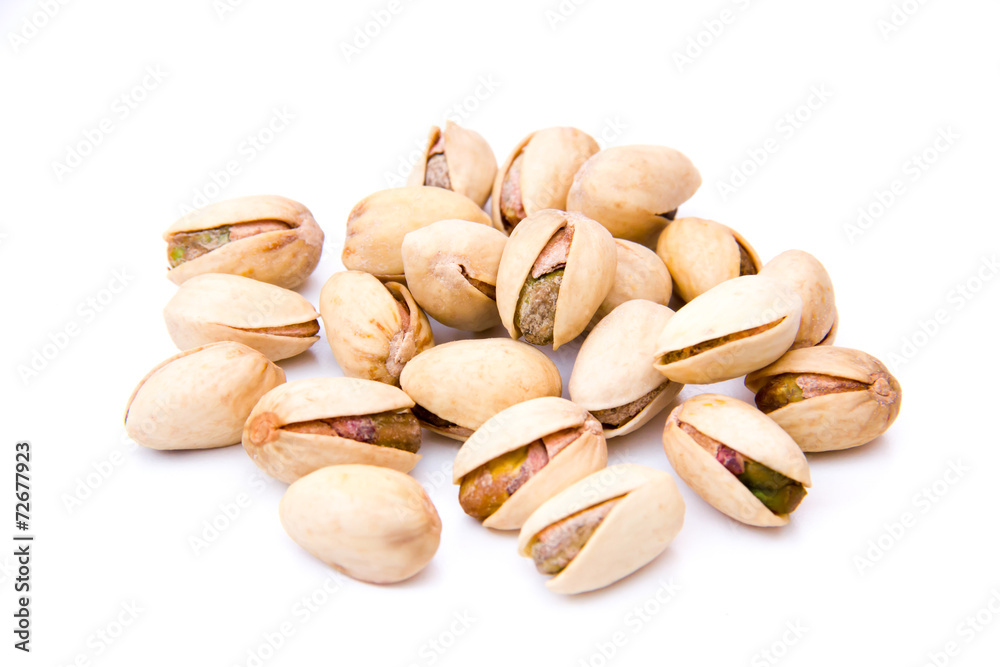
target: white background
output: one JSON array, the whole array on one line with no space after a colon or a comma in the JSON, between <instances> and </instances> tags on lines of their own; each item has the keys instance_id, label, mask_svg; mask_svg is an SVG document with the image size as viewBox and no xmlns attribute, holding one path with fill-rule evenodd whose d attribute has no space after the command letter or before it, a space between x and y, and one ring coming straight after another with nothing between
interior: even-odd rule
<instances>
[{"instance_id":1,"label":"white background","mask_svg":"<svg viewBox=\"0 0 1000 667\"><path fill-rule=\"evenodd\" d=\"M990 603L999 611L996 391L985 379L997 370L996 199L1000 60L995 33L1000 7L988 1L906 3L894 26L891 0L809 3L786 0L697 3L573 2L515 2L405 1L358 53L343 50L389 2L337 3L249 0L222 14L212 0L154 3L97 0L62 4L5 0L0 8L1 151L0 269L3 287L3 507L12 508L13 442L24 437L34 444L33 650L29 657L12 649L12 548L2 547L4 664L247 665L263 650L266 665L748 664L903 664L993 665L1000 650L1000 613L982 611L977 631L965 621ZM314 303L325 278L338 269L345 219L360 198L392 184L429 127L451 117L485 135L501 161L524 134L547 125L574 125L605 144L660 143L685 151L701 170L705 184L680 213L714 218L741 230L766 261L788 247L817 254L833 275L841 318L839 344L869 351L889 363L904 387L903 413L888 435L859 450L810 457L814 487L787 528L765 531L735 524L681 485L688 508L685 528L667 552L639 573L605 591L568 599L548 593L530 562L515 555L515 535L487 532L461 513L448 473L456 445L428 434L415 475L426 486L444 521L440 551L426 570L407 583L385 588L335 578L335 594L316 593L332 573L285 537L276 510L284 485L260 478L241 448L170 454L135 449L125 438L121 420L129 393L148 369L175 352L160 315L175 286L166 280L162 231L206 189L211 200L264 192L285 195L308 205L329 239L319 268L300 291ZM665 412L637 434L610 442L611 458L669 469L659 440ZM290 379L340 374L324 339L299 358L282 363ZM250 504L198 554L190 541L243 493ZM294 118L254 155L244 142L267 126L277 109ZM902 193L861 228L858 207L874 208L896 179ZM229 160L240 169L224 188L210 185ZM760 167L744 162L771 139L777 147ZM554 354L567 381L574 350ZM750 399L738 381L711 389ZM75 150L88 153L76 168L61 169ZM272 652L264 636L292 630ZM458 335L434 325L439 343ZM925 153L934 162L918 168L912 159ZM306 615L302 598L323 600Z\"/></svg>"}]
</instances>

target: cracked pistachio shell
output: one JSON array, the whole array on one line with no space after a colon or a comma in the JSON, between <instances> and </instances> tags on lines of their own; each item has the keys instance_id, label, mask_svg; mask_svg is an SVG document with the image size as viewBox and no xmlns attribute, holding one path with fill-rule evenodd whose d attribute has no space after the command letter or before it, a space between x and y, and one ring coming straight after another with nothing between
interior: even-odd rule
<instances>
[{"instance_id":1,"label":"cracked pistachio shell","mask_svg":"<svg viewBox=\"0 0 1000 667\"><path fill-rule=\"evenodd\" d=\"M617 252L614 240L605 228L585 216L547 208L531 215L520 223L511 234L501 260L497 278L497 303L502 324L516 341L523 334L514 323L519 296L537 258L551 238L561 229L571 224L574 230L564 274L556 303L552 346L554 350L563 344L571 341L583 332L614 284L617 262Z\"/></svg>"},{"instance_id":2,"label":"cracked pistachio shell","mask_svg":"<svg viewBox=\"0 0 1000 667\"><path fill-rule=\"evenodd\" d=\"M689 424L702 433L753 460L800 483L805 487L811 487L810 471L805 456L793 440L776 423L754 407L731 397L714 394L702 394L689 399L672 411L666 423L663 435L664 449L671 464L679 476L703 499L718 510L734 519L750 525L765 527L786 525L790 515L775 515L733 474L679 427L679 423Z\"/></svg>"},{"instance_id":3,"label":"cracked pistachio shell","mask_svg":"<svg viewBox=\"0 0 1000 667\"><path fill-rule=\"evenodd\" d=\"M242 444L250 459L268 475L286 483L291 483L303 476L324 467L343 464L363 464L390 468L405 473L410 471L422 457L418 454L395 448L370 444L342 437L287 431L282 428L290 424L342 417L362 416L408 410L414 403L401 389L379 382L349 378L312 378L289 382L273 389L263 396L251 412L243 429Z\"/></svg>"},{"instance_id":4,"label":"cracked pistachio shell","mask_svg":"<svg viewBox=\"0 0 1000 667\"><path fill-rule=\"evenodd\" d=\"M401 246L405 235L439 220L458 219L489 225L491 220L476 203L464 196L450 190L427 186L409 186L379 191L365 198L354 207L348 219L342 261L345 268L369 273L385 280L402 280L404 273Z\"/></svg>"},{"instance_id":5,"label":"cracked pistachio shell","mask_svg":"<svg viewBox=\"0 0 1000 667\"><path fill-rule=\"evenodd\" d=\"M864 445L887 431L898 415L902 393L900 384L881 361L861 351L838 347L822 346L789 351L773 364L749 375L744 384L757 394L772 377L784 374L814 374L856 381L868 385L867 389L826 394L790 403L767 414L792 437L805 452L833 451Z\"/></svg>"},{"instance_id":6,"label":"cracked pistachio shell","mask_svg":"<svg viewBox=\"0 0 1000 667\"><path fill-rule=\"evenodd\" d=\"M685 301L690 301L718 284L740 276L756 274L760 271L761 261L756 252L742 236L732 229L717 222L699 218L690 217L674 220L664 229L658 240L656 252L668 268L679 296ZM744 274L741 264L741 247L749 257L752 268Z\"/></svg>"},{"instance_id":7,"label":"cracked pistachio shell","mask_svg":"<svg viewBox=\"0 0 1000 667\"><path fill-rule=\"evenodd\" d=\"M800 297L782 282L762 276L743 276L722 283L696 298L679 310L664 327L657 344L655 368L671 380L688 384L709 384L736 378L763 367L776 360L789 349L798 330L802 306ZM745 336L668 363L663 358L669 353L684 350L732 335ZM771 327L764 330L754 331L763 327Z\"/></svg>"},{"instance_id":8,"label":"cracked pistachio shell","mask_svg":"<svg viewBox=\"0 0 1000 667\"><path fill-rule=\"evenodd\" d=\"M395 583L410 578L424 568L436 553L440 540L441 524L439 516L428 495L417 481L404 473L381 467L362 465L339 465L322 468L301 478L288 488L279 505L280 520L288 536L307 552L337 570L355 579L378 584Z\"/></svg>"},{"instance_id":9,"label":"cracked pistachio shell","mask_svg":"<svg viewBox=\"0 0 1000 667\"><path fill-rule=\"evenodd\" d=\"M430 153L439 140L443 141L444 156L448 167L448 174L452 191L467 197L482 207L490 196L497 170L497 160L487 141L477 132L464 128L448 120L444 130L436 126L431 128L424 153L418 160L408 178L406 186L425 186L427 163Z\"/></svg>"},{"instance_id":10,"label":"cracked pistachio shell","mask_svg":"<svg viewBox=\"0 0 1000 667\"><path fill-rule=\"evenodd\" d=\"M214 342L231 341L242 343L259 351L274 362L303 352L319 339L319 335L288 335L274 329L312 323L320 317L308 301L298 293L266 283L230 274L202 274L185 281L164 309L164 317L169 335L178 348L182 350Z\"/></svg>"},{"instance_id":11,"label":"cracked pistachio shell","mask_svg":"<svg viewBox=\"0 0 1000 667\"><path fill-rule=\"evenodd\" d=\"M669 219L666 215L674 212L697 191L702 183L700 173L686 156L676 150L661 146L632 145L607 148L588 159L576 174L567 199L567 210L583 213L606 226L615 237L650 245Z\"/></svg>"},{"instance_id":12,"label":"cracked pistachio shell","mask_svg":"<svg viewBox=\"0 0 1000 667\"><path fill-rule=\"evenodd\" d=\"M611 438L632 432L646 423L665 408L683 388L683 384L670 381L652 366L658 337L674 313L666 306L644 300L631 300L619 306L598 324L585 340L578 353L569 382L569 392L571 399L592 413L625 406L637 401L665 384L667 385L654 399L632 418L617 428L605 429L605 437Z\"/></svg>"},{"instance_id":13,"label":"cracked pistachio shell","mask_svg":"<svg viewBox=\"0 0 1000 667\"><path fill-rule=\"evenodd\" d=\"M458 451L453 466L453 483L460 484L465 476L498 457L518 449L559 431L587 426L591 430L584 430L578 438L563 449L517 490L491 515L482 522L485 527L501 530L518 530L530 514L549 498L591 473L604 468L607 463L606 441L593 417L582 407L559 397L549 396L529 400L512 406L494 415L474 432Z\"/></svg>"},{"instance_id":14,"label":"cracked pistachio shell","mask_svg":"<svg viewBox=\"0 0 1000 667\"><path fill-rule=\"evenodd\" d=\"M458 440L463 440L501 410L530 399L546 396L561 396L562 380L557 367L545 354L530 345L513 340L498 339L458 340L433 347L418 355L406 365L400 378L401 388L423 409L467 431L465 435L423 423L424 428Z\"/></svg>"},{"instance_id":15,"label":"cracked pistachio shell","mask_svg":"<svg viewBox=\"0 0 1000 667\"><path fill-rule=\"evenodd\" d=\"M398 385L401 370L411 358L434 345L432 330L429 323L406 287L395 282L383 283L370 274L357 271L346 271L333 274L322 288L320 296L320 311L329 344L336 360L346 376ZM409 313L409 322L405 328L399 306L404 303Z\"/></svg>"},{"instance_id":16,"label":"cracked pistachio shell","mask_svg":"<svg viewBox=\"0 0 1000 667\"><path fill-rule=\"evenodd\" d=\"M640 244L621 239L615 239L617 259L614 284L588 325L588 330L592 328L618 306L630 300L641 299L668 306L673 288L670 274L666 266L656 253Z\"/></svg>"},{"instance_id":17,"label":"cracked pistachio shell","mask_svg":"<svg viewBox=\"0 0 1000 667\"><path fill-rule=\"evenodd\" d=\"M770 260L761 270L759 274L784 281L798 293L803 302L803 311L800 327L793 344L792 349L822 345L832 345L835 340L838 322L838 314L831 277L822 264L812 254L799 250L788 250Z\"/></svg>"},{"instance_id":18,"label":"cracked pistachio shell","mask_svg":"<svg viewBox=\"0 0 1000 667\"><path fill-rule=\"evenodd\" d=\"M534 537L553 524L611 499L618 498L618 502L603 520L579 552L565 568L546 582L546 587L553 592L564 594L577 594L605 587L635 572L653 560L665 550L680 531L684 523L685 503L672 476L666 472L634 464L618 464L592 474L547 501L532 514L524 524L519 535L518 548L520 555L531 558L530 545Z\"/></svg>"},{"instance_id":19,"label":"cracked pistachio shell","mask_svg":"<svg viewBox=\"0 0 1000 667\"><path fill-rule=\"evenodd\" d=\"M219 342L191 349L171 357L157 366L138 384L129 400L125 416L125 428L129 437L141 446L161 450L202 449L239 444L244 423L259 398L273 388L285 382L284 372L260 353L242 344L233 342Z\"/></svg>"},{"instance_id":20,"label":"cracked pistachio shell","mask_svg":"<svg viewBox=\"0 0 1000 667\"><path fill-rule=\"evenodd\" d=\"M493 224L499 230L510 233L501 216L501 194L504 181L515 159L522 153L520 185L521 199L524 212L528 216L545 209L565 210L567 197L574 176L585 161L600 150L598 144L589 134L572 127L552 127L534 132L523 139L511 153L498 171L492 192L491 213Z\"/></svg>"},{"instance_id":21,"label":"cracked pistachio shell","mask_svg":"<svg viewBox=\"0 0 1000 667\"><path fill-rule=\"evenodd\" d=\"M490 285L495 290L500 259L507 241L507 236L491 227L463 220L444 220L407 234L402 243L402 254L406 283L417 302L430 316L447 326L466 331L480 331L499 325L500 319L495 300L474 285L470 280Z\"/></svg>"},{"instance_id":22,"label":"cracked pistachio shell","mask_svg":"<svg viewBox=\"0 0 1000 667\"><path fill-rule=\"evenodd\" d=\"M318 265L325 236L308 209L298 202L280 196L268 195L242 197L222 201L185 215L169 227L163 235L167 241L175 234L209 229L240 223L275 221L287 224L290 229L270 231L227 243L194 259L182 263L168 271L168 278L176 284L181 284L195 275L207 273L222 273L238 275L290 289L300 286Z\"/></svg>"}]
</instances>

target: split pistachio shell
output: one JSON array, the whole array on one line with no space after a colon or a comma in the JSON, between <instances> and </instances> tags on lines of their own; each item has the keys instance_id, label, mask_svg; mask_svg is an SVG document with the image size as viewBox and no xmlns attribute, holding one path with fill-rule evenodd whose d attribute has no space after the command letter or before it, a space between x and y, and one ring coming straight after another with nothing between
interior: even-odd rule
<instances>
[{"instance_id":1,"label":"split pistachio shell","mask_svg":"<svg viewBox=\"0 0 1000 667\"><path fill-rule=\"evenodd\" d=\"M168 244L171 266L167 278L179 285L195 275L207 273L227 273L246 277L291 289L303 283L316 267L320 259L324 236L309 210L300 203L278 196L249 196L219 202L188 214L171 225L163 235ZM207 233L212 239L204 239L200 233ZM239 235L238 240L228 240L231 235Z\"/></svg>"},{"instance_id":2,"label":"split pistachio shell","mask_svg":"<svg viewBox=\"0 0 1000 667\"><path fill-rule=\"evenodd\" d=\"M592 328L613 310L625 302L636 299L648 300L665 306L669 304L673 288L671 276L665 264L656 253L640 244L621 239L615 239L617 260L614 284L588 325L588 330Z\"/></svg>"},{"instance_id":3,"label":"split pistachio shell","mask_svg":"<svg viewBox=\"0 0 1000 667\"><path fill-rule=\"evenodd\" d=\"M776 423L754 407L730 397L714 394L702 394L686 401L672 411L665 426L663 441L667 456L678 475L701 497L718 510L743 523L765 527L786 525L789 519L788 514L774 514L729 470L680 427L685 423L708 437L805 487L811 486L810 472L805 456L792 439Z\"/></svg>"},{"instance_id":4,"label":"split pistachio shell","mask_svg":"<svg viewBox=\"0 0 1000 667\"><path fill-rule=\"evenodd\" d=\"M565 209L567 195L577 171L585 161L600 150L597 142L589 135L578 129L570 127L552 127L532 133L520 142L499 170L493 187L491 209L493 225L508 234L526 217L545 209ZM519 209L519 213L512 217L504 212Z\"/></svg>"},{"instance_id":5,"label":"split pistachio shell","mask_svg":"<svg viewBox=\"0 0 1000 667\"><path fill-rule=\"evenodd\" d=\"M544 396L559 396L562 392L561 377L556 366L545 354L529 345L508 339L455 340L429 349L413 358L405 367L400 378L401 388L418 404L414 411L427 429L455 439L464 440L498 412L523 401Z\"/></svg>"},{"instance_id":6,"label":"split pistachio shell","mask_svg":"<svg viewBox=\"0 0 1000 667\"><path fill-rule=\"evenodd\" d=\"M762 276L742 276L722 283L697 297L678 311L662 330L656 349L655 368L673 381L691 384L709 384L736 378L761 368L776 360L789 349L799 328L802 306L800 297L782 282Z\"/></svg>"},{"instance_id":7,"label":"split pistachio shell","mask_svg":"<svg viewBox=\"0 0 1000 667\"><path fill-rule=\"evenodd\" d=\"M443 220L407 234L402 243L402 256L407 286L420 306L432 317L447 326L466 331L481 331L498 325L500 320L495 299L497 273L507 238L504 234L491 227L463 220Z\"/></svg>"},{"instance_id":8,"label":"split pistachio shell","mask_svg":"<svg viewBox=\"0 0 1000 667\"><path fill-rule=\"evenodd\" d=\"M597 325L581 346L569 382L569 391L571 399L592 413L603 425L606 438L610 438L629 433L639 428L660 412L677 396L683 385L667 379L652 366L657 340L673 313L668 307L645 300L633 300L622 304Z\"/></svg>"},{"instance_id":9,"label":"split pistachio shell","mask_svg":"<svg viewBox=\"0 0 1000 667\"><path fill-rule=\"evenodd\" d=\"M567 199L567 210L582 213L605 225L615 237L650 244L666 223L673 219L676 210L696 192L702 182L700 173L686 156L672 148L644 145L610 147L590 157L575 175Z\"/></svg>"},{"instance_id":10,"label":"split pistachio shell","mask_svg":"<svg viewBox=\"0 0 1000 667\"><path fill-rule=\"evenodd\" d=\"M219 342L191 349L174 356L159 364L138 384L129 400L125 417L125 428L129 437L141 446L161 450L200 449L228 446L239 443L244 423L256 402L267 392L285 381L284 372L259 352L242 344L233 342Z\"/></svg>"},{"instance_id":11,"label":"split pistachio shell","mask_svg":"<svg viewBox=\"0 0 1000 667\"><path fill-rule=\"evenodd\" d=\"M444 130L436 126L431 128L424 153L415 165L407 181L408 186L426 185L446 188L467 197L481 207L485 204L490 195L497 170L496 158L488 143L479 133L462 127L448 120Z\"/></svg>"},{"instance_id":12,"label":"split pistachio shell","mask_svg":"<svg viewBox=\"0 0 1000 667\"><path fill-rule=\"evenodd\" d=\"M164 317L170 337L181 350L221 341L240 342L259 351L273 361L294 356L306 350L319 339L318 314L305 298L295 292L266 283L230 274L202 274L185 281L164 309Z\"/></svg>"},{"instance_id":13,"label":"split pistachio shell","mask_svg":"<svg viewBox=\"0 0 1000 667\"><path fill-rule=\"evenodd\" d=\"M553 309L552 342L553 350L572 340L582 333L614 284L617 261L617 251L613 238L601 225L582 215L549 209L533 214L520 223L511 235L501 260L497 278L497 303L501 320L512 337L517 340L523 333L516 323L517 312L523 288L530 277L537 260L551 239L562 230L572 227L572 237L565 262L562 280Z\"/></svg>"},{"instance_id":14,"label":"split pistachio shell","mask_svg":"<svg viewBox=\"0 0 1000 667\"><path fill-rule=\"evenodd\" d=\"M822 263L809 253L799 250L790 250L782 253L770 261L761 270L759 274L784 281L798 293L803 303L803 309L801 323L792 349L822 345L832 345L835 339L838 321L838 312L836 307L832 280Z\"/></svg>"},{"instance_id":15,"label":"split pistachio shell","mask_svg":"<svg viewBox=\"0 0 1000 667\"><path fill-rule=\"evenodd\" d=\"M323 468L304 476L290 486L280 502L279 511L281 522L288 536L307 552L337 570L355 579L378 584L395 583L412 577L427 565L436 552L440 541L441 523L437 511L421 485L410 476L387 468L363 465L337 465Z\"/></svg>"},{"instance_id":16,"label":"split pistachio shell","mask_svg":"<svg viewBox=\"0 0 1000 667\"><path fill-rule=\"evenodd\" d=\"M458 219L489 225L490 219L477 204L467 197L452 191L430 186L410 186L379 191L358 203L351 212L348 220L342 261L346 269L366 272L385 280L402 280L404 272L401 247L405 235L439 220Z\"/></svg>"},{"instance_id":17,"label":"split pistachio shell","mask_svg":"<svg viewBox=\"0 0 1000 667\"><path fill-rule=\"evenodd\" d=\"M243 429L242 442L244 449L256 465L270 476L289 484L303 476L326 466L357 463L390 468L404 473L411 471L421 457L414 452L365 440L375 435L370 418L375 415L399 413L412 419L419 449L419 426L408 410L415 404L402 390L380 382L348 378L312 378L290 382L276 387L263 396L251 412ZM315 429L295 429L296 425L315 424L340 418L358 418L350 421L341 420L340 432L317 433Z\"/></svg>"},{"instance_id":18,"label":"split pistachio shell","mask_svg":"<svg viewBox=\"0 0 1000 667\"><path fill-rule=\"evenodd\" d=\"M690 301L718 284L742 275L752 275L760 272L761 262L756 252L744 238L729 227L710 220L690 217L675 220L666 227L661 234L657 245L657 253L668 268L675 284L678 295L685 301Z\"/></svg>"},{"instance_id":19,"label":"split pistachio shell","mask_svg":"<svg viewBox=\"0 0 1000 667\"><path fill-rule=\"evenodd\" d=\"M422 351L433 346L433 335L429 323L406 287L394 282L382 283L372 275L357 271L346 271L333 274L323 287L320 297L320 310L329 343L335 358L346 376L398 385L400 373L407 362Z\"/></svg>"},{"instance_id":20,"label":"split pistachio shell","mask_svg":"<svg viewBox=\"0 0 1000 667\"><path fill-rule=\"evenodd\" d=\"M547 501L526 520L519 535L518 550L522 556L531 557L532 541L541 533L552 525L609 500L617 499L616 504L565 568L546 582L546 587L553 592L564 594L576 594L603 588L635 572L653 560L666 549L680 531L684 523L685 503L671 475L662 471L633 464L620 464L592 474Z\"/></svg>"},{"instance_id":21,"label":"split pistachio shell","mask_svg":"<svg viewBox=\"0 0 1000 667\"><path fill-rule=\"evenodd\" d=\"M900 384L883 363L871 355L853 349L824 346L791 350L774 363L748 376L745 385L757 394L757 404L807 452L833 451L864 445L887 431L898 415L902 394ZM784 405L775 409L765 403L770 391L774 391Z\"/></svg>"}]
</instances>

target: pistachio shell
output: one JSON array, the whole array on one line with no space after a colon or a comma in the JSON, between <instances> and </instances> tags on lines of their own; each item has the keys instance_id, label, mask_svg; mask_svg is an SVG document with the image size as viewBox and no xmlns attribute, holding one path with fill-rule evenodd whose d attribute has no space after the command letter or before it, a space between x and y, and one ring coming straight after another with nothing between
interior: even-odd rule
<instances>
[{"instance_id":1,"label":"pistachio shell","mask_svg":"<svg viewBox=\"0 0 1000 667\"><path fill-rule=\"evenodd\" d=\"M683 527L685 504L674 480L668 473L635 464L620 464L592 474L547 501L526 520L519 535L518 550L522 556L530 557L530 545L534 537L552 524L613 498L621 498L579 552L563 570L546 582L547 589L557 593L572 594L590 591L610 585L643 567L665 550Z\"/></svg>"},{"instance_id":2,"label":"pistachio shell","mask_svg":"<svg viewBox=\"0 0 1000 667\"><path fill-rule=\"evenodd\" d=\"M379 191L365 198L354 207L349 216L342 259L345 268L370 273L384 280L402 280L404 271L401 253L402 240L407 233L444 219L461 219L489 225L490 219L477 204L465 196L441 188L425 186L410 186Z\"/></svg>"},{"instance_id":3,"label":"pistachio shell","mask_svg":"<svg viewBox=\"0 0 1000 667\"><path fill-rule=\"evenodd\" d=\"M300 203L278 196L249 196L222 201L186 215L169 227L164 234L164 239L169 241L173 234L218 228L222 226L250 222L278 221L288 225L289 229L270 231L227 243L194 259L179 264L168 271L168 278L179 285L195 275L207 273L223 273L239 275L290 289L301 285L317 266L322 249L324 236L309 210Z\"/></svg>"},{"instance_id":4,"label":"pistachio shell","mask_svg":"<svg viewBox=\"0 0 1000 667\"><path fill-rule=\"evenodd\" d=\"M138 444L154 449L165 450L212 448L238 444L246 418L260 397L285 381L284 372L260 353L242 344L233 342L219 342L191 349L171 357L157 366L140 381L129 400L125 416L126 433Z\"/></svg>"},{"instance_id":5,"label":"pistachio shell","mask_svg":"<svg viewBox=\"0 0 1000 667\"><path fill-rule=\"evenodd\" d=\"M615 239L617 260L614 283L611 290L607 295L588 325L588 329L595 327L599 321L620 305L633 299L642 299L668 306L672 292L672 279L666 266L656 253L640 244L621 239Z\"/></svg>"},{"instance_id":6,"label":"pistachio shell","mask_svg":"<svg viewBox=\"0 0 1000 667\"><path fill-rule=\"evenodd\" d=\"M710 220L689 217L675 220L666 227L660 235L656 252L668 268L673 279L679 296L685 301L690 301L718 284L745 274L741 270L741 248L747 253L753 268L746 275L757 274L760 270L761 262L756 252L743 237L729 227Z\"/></svg>"},{"instance_id":7,"label":"pistachio shell","mask_svg":"<svg viewBox=\"0 0 1000 667\"><path fill-rule=\"evenodd\" d=\"M431 151L440 139L443 141L444 154L448 167L451 190L469 198L481 207L485 204L490 195L497 170L496 158L488 143L479 133L462 127L448 120L443 132L437 125L431 128L424 154L417 162L407 181L407 186L416 186L425 185L427 162Z\"/></svg>"},{"instance_id":8,"label":"pistachio shell","mask_svg":"<svg viewBox=\"0 0 1000 667\"><path fill-rule=\"evenodd\" d=\"M782 253L767 263L759 274L784 281L798 293L803 303L803 309L801 323L792 349L822 345L832 345L835 340L838 316L832 281L824 266L812 254L799 250L790 250Z\"/></svg>"}]
</instances>

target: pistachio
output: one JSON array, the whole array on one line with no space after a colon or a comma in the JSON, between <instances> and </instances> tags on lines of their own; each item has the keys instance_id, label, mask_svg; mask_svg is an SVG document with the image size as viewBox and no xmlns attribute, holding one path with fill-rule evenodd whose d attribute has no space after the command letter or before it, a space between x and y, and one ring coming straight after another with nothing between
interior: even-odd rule
<instances>
[{"instance_id":1,"label":"pistachio","mask_svg":"<svg viewBox=\"0 0 1000 667\"><path fill-rule=\"evenodd\" d=\"M588 325L588 329L595 327L603 318L620 305L633 299L642 299L668 306L672 292L672 279L666 266L656 253L642 245L622 239L615 239L617 260L614 283L611 290L600 306Z\"/></svg>"},{"instance_id":2,"label":"pistachio","mask_svg":"<svg viewBox=\"0 0 1000 667\"><path fill-rule=\"evenodd\" d=\"M168 359L157 366L140 381L129 400L125 416L125 428L129 437L142 446L162 450L199 449L219 447L237 444L247 417L260 397L285 381L284 372L258 351L236 342L218 342L187 350Z\"/></svg>"},{"instance_id":3,"label":"pistachio","mask_svg":"<svg viewBox=\"0 0 1000 667\"><path fill-rule=\"evenodd\" d=\"M881 361L863 352L846 348L824 346L791 350L769 366L751 374L746 378L745 385L755 393L757 406L783 428L805 452L833 451L864 445L887 431L898 415L902 394L900 384Z\"/></svg>"},{"instance_id":4,"label":"pistachio","mask_svg":"<svg viewBox=\"0 0 1000 667\"><path fill-rule=\"evenodd\" d=\"M437 511L421 485L410 476L388 468L355 464L324 467L296 480L284 494L279 507L280 521L289 537L307 552L337 570L355 579L378 584L394 583L410 578L424 568L436 553L440 541L441 523Z\"/></svg>"},{"instance_id":5,"label":"pistachio","mask_svg":"<svg viewBox=\"0 0 1000 667\"><path fill-rule=\"evenodd\" d=\"M459 450L453 466L453 481L460 485L459 500L464 511L487 527L504 530L519 529L525 519L547 499L590 473L605 467L607 460L606 442L599 424L586 410L568 400L550 396L525 401L497 413L476 430Z\"/></svg>"},{"instance_id":6,"label":"pistachio","mask_svg":"<svg viewBox=\"0 0 1000 667\"><path fill-rule=\"evenodd\" d=\"M456 340L431 348L413 358L405 367L400 378L401 388L417 403L413 411L425 428L454 439L464 440L496 413L518 403L543 396L559 396L562 391L561 377L556 366L545 354L526 344L507 339Z\"/></svg>"},{"instance_id":7,"label":"pistachio","mask_svg":"<svg viewBox=\"0 0 1000 667\"><path fill-rule=\"evenodd\" d=\"M168 244L169 278L178 285L196 275L207 273L222 273L238 275L291 289L303 283L319 263L324 236L308 209L299 203L279 196L251 196L222 201L186 215L170 226L163 235Z\"/></svg>"},{"instance_id":8,"label":"pistachio","mask_svg":"<svg viewBox=\"0 0 1000 667\"><path fill-rule=\"evenodd\" d=\"M838 317L832 281L824 266L812 255L800 250L790 250L782 253L770 261L761 269L760 274L783 281L798 293L803 303L801 323L792 349L822 345L832 345L836 337Z\"/></svg>"},{"instance_id":9,"label":"pistachio","mask_svg":"<svg viewBox=\"0 0 1000 667\"><path fill-rule=\"evenodd\" d=\"M581 167L574 177L566 202L566 210L582 213L606 226L614 236L648 245L670 220L674 219L678 207L690 198L701 185L701 175L687 157L674 149L659 146L633 145L611 147L593 155Z\"/></svg>"},{"instance_id":10,"label":"pistachio","mask_svg":"<svg viewBox=\"0 0 1000 667\"><path fill-rule=\"evenodd\" d=\"M511 235L502 257L497 276L497 303L501 320L513 338L523 337L535 345L552 345L554 350L581 334L613 286L617 261L615 244L609 233L600 225L584 216L555 210L544 210L530 216L520 223Z\"/></svg>"},{"instance_id":11,"label":"pistachio","mask_svg":"<svg viewBox=\"0 0 1000 667\"><path fill-rule=\"evenodd\" d=\"M808 465L802 452L778 424L750 405L729 397L715 394L703 394L690 399L672 411L664 428L663 441L667 456L678 475L704 500L720 511L741 522L757 526L779 526L788 523L788 515L797 508L811 483Z\"/></svg>"},{"instance_id":12,"label":"pistachio","mask_svg":"<svg viewBox=\"0 0 1000 667\"><path fill-rule=\"evenodd\" d=\"M539 573L555 575L545 583L548 589L558 593L573 594L590 591L607 586L635 572L653 560L667 548L682 528L685 514L685 503L672 477L665 472L633 464L619 464L591 474L545 502L525 521L519 536L519 554L533 559Z\"/></svg>"},{"instance_id":13,"label":"pistachio","mask_svg":"<svg viewBox=\"0 0 1000 667\"><path fill-rule=\"evenodd\" d=\"M408 186L433 186L450 190L467 197L482 207L490 196L497 169L497 161L489 145L481 135L447 120L444 132L437 126L432 127L428 138L426 152L417 162L407 181Z\"/></svg>"},{"instance_id":14,"label":"pistachio","mask_svg":"<svg viewBox=\"0 0 1000 667\"><path fill-rule=\"evenodd\" d=\"M520 142L497 173L492 195L492 218L494 227L508 234L525 218L544 209L565 209L567 195L575 173L585 161L600 149L592 137L578 129L570 127L552 127L532 133Z\"/></svg>"},{"instance_id":15,"label":"pistachio","mask_svg":"<svg viewBox=\"0 0 1000 667\"><path fill-rule=\"evenodd\" d=\"M713 221L690 217L677 219L666 227L660 235L656 252L669 269L679 296L685 301L690 301L718 284L739 276L758 274L761 264L758 255L745 239L729 227Z\"/></svg>"}]
</instances>

